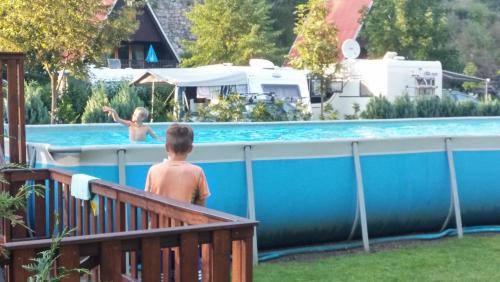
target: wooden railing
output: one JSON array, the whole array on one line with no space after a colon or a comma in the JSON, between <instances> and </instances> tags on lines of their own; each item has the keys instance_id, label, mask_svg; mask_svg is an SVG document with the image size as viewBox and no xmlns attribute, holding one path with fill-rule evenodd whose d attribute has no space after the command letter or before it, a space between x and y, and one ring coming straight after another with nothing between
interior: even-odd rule
<instances>
[{"instance_id":1,"label":"wooden railing","mask_svg":"<svg viewBox=\"0 0 500 282\"><path fill-rule=\"evenodd\" d=\"M96 214L91 207L91 201L80 200L71 196L71 174L56 169L42 169L40 170L11 170L3 172L8 184L3 184L4 191L15 192L28 181L46 186L45 198L36 197L32 206L34 213L34 220L25 220L31 223L32 234L20 226L12 227L4 221L2 225L2 233L5 248L11 252L10 259L4 261L9 281L24 281L32 274L23 269L22 265L28 264L35 253L49 247L51 234L60 232L64 228L73 229L71 236L62 240L58 265L68 268L83 267L92 270L92 281L163 281L197 281L200 272L204 281L252 281L252 239L255 222L242 218L193 205L181 203L145 192L99 180L90 181L90 192L98 197L93 200L97 208ZM74 273L64 281L80 281L81 277ZM59 214L59 224L55 224ZM26 217L24 212L18 215Z\"/></svg>"}]
</instances>

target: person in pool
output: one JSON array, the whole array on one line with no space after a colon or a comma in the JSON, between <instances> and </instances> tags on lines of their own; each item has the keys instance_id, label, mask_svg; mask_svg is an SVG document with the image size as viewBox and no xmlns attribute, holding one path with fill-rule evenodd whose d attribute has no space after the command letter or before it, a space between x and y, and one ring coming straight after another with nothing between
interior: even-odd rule
<instances>
[{"instance_id":1,"label":"person in pool","mask_svg":"<svg viewBox=\"0 0 500 282\"><path fill-rule=\"evenodd\" d=\"M112 117L115 122L125 125L129 128L129 139L132 141L144 141L148 134L156 140L160 139L158 137L151 128L143 123L148 116L148 111L143 107L137 107L134 111L131 120L125 120L120 118L117 113L112 107L105 106L101 109L110 116Z\"/></svg>"}]
</instances>

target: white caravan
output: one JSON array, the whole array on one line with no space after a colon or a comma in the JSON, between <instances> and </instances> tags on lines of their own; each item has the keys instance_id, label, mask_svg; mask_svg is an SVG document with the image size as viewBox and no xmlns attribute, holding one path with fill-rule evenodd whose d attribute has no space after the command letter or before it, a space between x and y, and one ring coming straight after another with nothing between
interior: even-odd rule
<instances>
[{"instance_id":1,"label":"white caravan","mask_svg":"<svg viewBox=\"0 0 500 282\"><path fill-rule=\"evenodd\" d=\"M270 61L252 59L249 66L235 66L228 64L211 65L192 68L153 69L144 71L130 83L137 84L169 84L175 86L176 101L180 104L180 108L192 111L196 111L197 104L209 101L216 101L220 95L224 95L235 92L246 97L249 103L261 100L280 99L292 106L299 102L303 104L307 110L311 112L307 75L306 71L276 67Z\"/></svg>"},{"instance_id":2,"label":"white caravan","mask_svg":"<svg viewBox=\"0 0 500 282\"><path fill-rule=\"evenodd\" d=\"M389 53L382 59L369 60L361 59L347 59L342 64L342 69L333 82L330 90L324 99L324 105L330 104L334 110L338 111L338 118L343 119L346 115L350 115L354 114L353 104L358 104L361 112L365 109L371 97L378 96L385 96L389 101L393 101L396 97L406 94L412 97L416 97L420 95L436 95L441 97L442 93L442 69L440 61L410 61L398 56L394 53ZM320 96L315 93L314 89L317 89L313 82L311 89L311 98L313 114L313 118L318 118L320 113Z\"/></svg>"}]
</instances>

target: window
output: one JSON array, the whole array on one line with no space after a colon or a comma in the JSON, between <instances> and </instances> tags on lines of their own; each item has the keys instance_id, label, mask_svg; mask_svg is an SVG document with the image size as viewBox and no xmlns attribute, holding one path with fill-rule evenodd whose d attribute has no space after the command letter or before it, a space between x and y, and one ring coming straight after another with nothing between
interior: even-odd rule
<instances>
[{"instance_id":1,"label":"window","mask_svg":"<svg viewBox=\"0 0 500 282\"><path fill-rule=\"evenodd\" d=\"M315 78L310 78L309 81L309 88L311 100L311 103L320 103L321 101L321 83L319 79ZM341 81L331 81L330 83L330 87L327 88L326 94L324 97L324 101L326 101L332 97L334 93L338 92L342 92L342 89L343 85Z\"/></svg>"},{"instance_id":2,"label":"window","mask_svg":"<svg viewBox=\"0 0 500 282\"><path fill-rule=\"evenodd\" d=\"M415 77L416 85L416 94L419 95L434 95L435 93L435 78L430 76L417 76Z\"/></svg>"},{"instance_id":3,"label":"window","mask_svg":"<svg viewBox=\"0 0 500 282\"><path fill-rule=\"evenodd\" d=\"M298 85L281 85L263 84L262 86L263 92L267 94L271 94L278 98L280 98L295 101L301 98L300 91Z\"/></svg>"}]
</instances>

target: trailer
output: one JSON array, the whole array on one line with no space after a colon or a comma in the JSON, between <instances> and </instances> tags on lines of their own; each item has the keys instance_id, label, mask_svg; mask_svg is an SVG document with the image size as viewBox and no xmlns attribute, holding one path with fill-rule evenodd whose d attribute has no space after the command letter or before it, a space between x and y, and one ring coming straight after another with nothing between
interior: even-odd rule
<instances>
[{"instance_id":1,"label":"trailer","mask_svg":"<svg viewBox=\"0 0 500 282\"><path fill-rule=\"evenodd\" d=\"M368 59L349 59L344 61L340 72L336 74L329 91L324 98L324 105L330 105L338 113L338 117L342 119L349 115L355 114L353 105L358 104L361 112L365 109L371 98L375 96L381 96L385 97L390 101L394 101L397 97L405 94L413 98L420 96L433 95L442 96L442 69L440 61L420 61L406 60L390 51L383 59L366 60ZM321 100L319 94L314 90L318 88L313 86L311 89L311 101L313 114L313 118L318 118L320 114L320 106Z\"/></svg>"}]
</instances>

